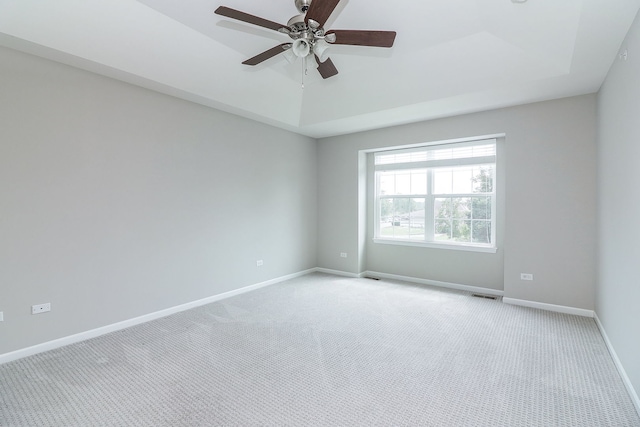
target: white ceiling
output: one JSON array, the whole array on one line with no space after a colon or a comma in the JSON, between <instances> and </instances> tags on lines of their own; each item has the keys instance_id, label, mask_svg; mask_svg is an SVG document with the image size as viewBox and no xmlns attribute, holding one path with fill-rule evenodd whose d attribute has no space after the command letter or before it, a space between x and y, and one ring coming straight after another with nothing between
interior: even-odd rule
<instances>
[{"instance_id":1,"label":"white ceiling","mask_svg":"<svg viewBox=\"0 0 640 427\"><path fill-rule=\"evenodd\" d=\"M324 81L311 65L302 90L302 61L291 64L281 54L253 68L240 62L289 39L286 35L219 16L213 13L220 4L284 24L297 12L293 0L0 0L0 44L18 49L314 137L322 137L471 112L598 91L640 6L640 0L529 0L521 5L508 0L403 0L388 1L342 0L324 28L394 30L398 33L392 49L332 45L330 55L340 74Z\"/></svg>"}]
</instances>

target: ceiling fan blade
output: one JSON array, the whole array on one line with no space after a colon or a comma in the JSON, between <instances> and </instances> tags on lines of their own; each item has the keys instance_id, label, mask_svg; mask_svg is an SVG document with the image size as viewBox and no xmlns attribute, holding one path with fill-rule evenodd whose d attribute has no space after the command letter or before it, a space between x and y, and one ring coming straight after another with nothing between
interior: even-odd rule
<instances>
[{"instance_id":1,"label":"ceiling fan blade","mask_svg":"<svg viewBox=\"0 0 640 427\"><path fill-rule=\"evenodd\" d=\"M215 11L216 14L252 24L277 31L282 28L286 28L286 26L275 22L271 21L252 15L233 9L223 6L219 6Z\"/></svg>"},{"instance_id":2,"label":"ceiling fan blade","mask_svg":"<svg viewBox=\"0 0 640 427\"><path fill-rule=\"evenodd\" d=\"M336 38L334 44L384 47L388 48L392 47L396 36L396 31L380 31L358 30L331 30L326 33L329 34L335 34Z\"/></svg>"},{"instance_id":3,"label":"ceiling fan blade","mask_svg":"<svg viewBox=\"0 0 640 427\"><path fill-rule=\"evenodd\" d=\"M242 64L254 66L283 52L287 49L285 46L291 47L289 43L285 43L274 47L255 56L243 62Z\"/></svg>"},{"instance_id":4,"label":"ceiling fan blade","mask_svg":"<svg viewBox=\"0 0 640 427\"><path fill-rule=\"evenodd\" d=\"M314 55L317 63L319 64L317 69L323 78L326 79L335 75L338 74L338 70L333 63L329 57L323 62L321 62L318 56Z\"/></svg>"},{"instance_id":5,"label":"ceiling fan blade","mask_svg":"<svg viewBox=\"0 0 640 427\"><path fill-rule=\"evenodd\" d=\"M309 20L313 20L319 24L319 27L323 27L326 21L337 6L340 0L312 0L310 6L306 13L305 22L307 25Z\"/></svg>"}]
</instances>

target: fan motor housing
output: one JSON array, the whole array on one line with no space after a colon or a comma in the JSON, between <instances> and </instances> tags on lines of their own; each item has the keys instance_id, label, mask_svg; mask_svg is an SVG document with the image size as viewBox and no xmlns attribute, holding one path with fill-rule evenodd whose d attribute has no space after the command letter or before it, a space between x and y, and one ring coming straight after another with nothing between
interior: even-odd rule
<instances>
[{"instance_id":1,"label":"fan motor housing","mask_svg":"<svg viewBox=\"0 0 640 427\"><path fill-rule=\"evenodd\" d=\"M304 20L305 18L305 14L301 14L293 17L288 21L287 26L294 32L302 32L307 30L307 26Z\"/></svg>"}]
</instances>

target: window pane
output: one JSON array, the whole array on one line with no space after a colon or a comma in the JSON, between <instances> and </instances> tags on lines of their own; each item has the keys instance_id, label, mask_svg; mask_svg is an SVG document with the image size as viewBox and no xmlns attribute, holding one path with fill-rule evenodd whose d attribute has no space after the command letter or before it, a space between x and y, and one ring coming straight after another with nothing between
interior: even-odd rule
<instances>
[{"instance_id":1,"label":"window pane","mask_svg":"<svg viewBox=\"0 0 640 427\"><path fill-rule=\"evenodd\" d=\"M453 169L453 194L467 194L472 192L472 185L473 169L471 168L466 167L462 168L457 168Z\"/></svg>"},{"instance_id":2,"label":"window pane","mask_svg":"<svg viewBox=\"0 0 640 427\"><path fill-rule=\"evenodd\" d=\"M406 195L411 194L411 174L407 170L402 172L396 172L395 177L395 194L402 195Z\"/></svg>"},{"instance_id":3,"label":"window pane","mask_svg":"<svg viewBox=\"0 0 640 427\"><path fill-rule=\"evenodd\" d=\"M386 171L377 173L379 185L378 194L381 195L427 195L427 174L426 169L416 169L414 170Z\"/></svg>"},{"instance_id":4,"label":"window pane","mask_svg":"<svg viewBox=\"0 0 640 427\"><path fill-rule=\"evenodd\" d=\"M380 195L390 195L394 194L395 188L395 172L388 173L390 172L379 173L379 181L380 185L379 192Z\"/></svg>"},{"instance_id":5,"label":"window pane","mask_svg":"<svg viewBox=\"0 0 640 427\"><path fill-rule=\"evenodd\" d=\"M471 220L461 220L453 219L452 222L452 240L460 242L470 242L471 232Z\"/></svg>"},{"instance_id":6,"label":"window pane","mask_svg":"<svg viewBox=\"0 0 640 427\"><path fill-rule=\"evenodd\" d=\"M493 165L483 165L474 167L473 176L473 192L478 193L489 193L493 192L493 174L494 170Z\"/></svg>"},{"instance_id":7,"label":"window pane","mask_svg":"<svg viewBox=\"0 0 640 427\"><path fill-rule=\"evenodd\" d=\"M450 198L434 198L434 217L437 219L445 219L449 220L452 216L452 204Z\"/></svg>"},{"instance_id":8,"label":"window pane","mask_svg":"<svg viewBox=\"0 0 640 427\"><path fill-rule=\"evenodd\" d=\"M386 198L380 200L380 218L379 231L380 237L392 238L396 236L396 229L401 228L400 217L400 211L402 207L402 203L398 202L398 199L390 198Z\"/></svg>"},{"instance_id":9,"label":"window pane","mask_svg":"<svg viewBox=\"0 0 640 427\"><path fill-rule=\"evenodd\" d=\"M472 147L472 153L473 151L472 157L490 156L496 154L496 147L495 143L489 143L491 144L481 145L476 145Z\"/></svg>"},{"instance_id":10,"label":"window pane","mask_svg":"<svg viewBox=\"0 0 640 427\"><path fill-rule=\"evenodd\" d=\"M434 169L433 176L433 194L452 194L452 173L451 169L440 169Z\"/></svg>"},{"instance_id":11,"label":"window pane","mask_svg":"<svg viewBox=\"0 0 640 427\"><path fill-rule=\"evenodd\" d=\"M456 220L458 219L449 220L439 219L435 221L434 236L436 241L468 242L471 241L471 220Z\"/></svg>"},{"instance_id":12,"label":"window pane","mask_svg":"<svg viewBox=\"0 0 640 427\"><path fill-rule=\"evenodd\" d=\"M447 240L451 240L451 221L447 219L436 219L434 226L434 240L438 241Z\"/></svg>"},{"instance_id":13,"label":"window pane","mask_svg":"<svg viewBox=\"0 0 640 427\"><path fill-rule=\"evenodd\" d=\"M380 223L381 227L384 223L391 222L393 214L393 200L385 198L380 200L380 205L379 203L380 213L379 211L380 219Z\"/></svg>"},{"instance_id":14,"label":"window pane","mask_svg":"<svg viewBox=\"0 0 640 427\"><path fill-rule=\"evenodd\" d=\"M429 159L438 160L466 158L489 156L495 155L495 144L491 143L491 144L472 146L466 146L450 148L433 149L429 151Z\"/></svg>"},{"instance_id":15,"label":"window pane","mask_svg":"<svg viewBox=\"0 0 640 427\"><path fill-rule=\"evenodd\" d=\"M427 195L427 175L426 170L412 170L411 173L411 194L416 195L420 194Z\"/></svg>"},{"instance_id":16,"label":"window pane","mask_svg":"<svg viewBox=\"0 0 640 427\"><path fill-rule=\"evenodd\" d=\"M475 192L485 192L487 185L491 186L491 179L487 183L486 175L486 171L482 174L479 168L464 166L465 167L443 168L434 169L433 176L433 194L469 194ZM476 176L484 182L475 184ZM479 190L475 191L476 186Z\"/></svg>"},{"instance_id":17,"label":"window pane","mask_svg":"<svg viewBox=\"0 0 640 427\"><path fill-rule=\"evenodd\" d=\"M467 166L450 168L440 168L434 169L433 176L433 194L459 194L482 193L491 193L493 190L493 165L484 165L471 167Z\"/></svg>"},{"instance_id":18,"label":"window pane","mask_svg":"<svg viewBox=\"0 0 640 427\"><path fill-rule=\"evenodd\" d=\"M392 154L375 154L375 164L377 165L386 164L405 163L423 161L427 160L427 153L423 150L415 150L417 151Z\"/></svg>"},{"instance_id":19,"label":"window pane","mask_svg":"<svg viewBox=\"0 0 640 427\"><path fill-rule=\"evenodd\" d=\"M479 221L473 221L472 234L472 241L476 243L491 244L491 223L489 220Z\"/></svg>"},{"instance_id":20,"label":"window pane","mask_svg":"<svg viewBox=\"0 0 640 427\"><path fill-rule=\"evenodd\" d=\"M471 217L474 219L491 219L491 197L472 197L472 208Z\"/></svg>"},{"instance_id":21,"label":"window pane","mask_svg":"<svg viewBox=\"0 0 640 427\"><path fill-rule=\"evenodd\" d=\"M421 198L413 198L409 200L411 205L410 204L409 227L408 233L410 239L417 239L424 240L425 236L425 199Z\"/></svg>"},{"instance_id":22,"label":"window pane","mask_svg":"<svg viewBox=\"0 0 640 427\"><path fill-rule=\"evenodd\" d=\"M495 156L496 152L495 142L484 141L488 143L480 145L475 145L466 143L458 144L452 144L400 150L394 151L380 152L375 154L375 165L415 162L429 160L446 160L453 159L472 158L488 156Z\"/></svg>"},{"instance_id":23,"label":"window pane","mask_svg":"<svg viewBox=\"0 0 640 427\"><path fill-rule=\"evenodd\" d=\"M407 239L417 239L424 240L425 220L425 198L387 198L381 199L380 210L380 216L379 233L380 237Z\"/></svg>"},{"instance_id":24,"label":"window pane","mask_svg":"<svg viewBox=\"0 0 640 427\"><path fill-rule=\"evenodd\" d=\"M452 213L454 219L471 219L471 198L451 198Z\"/></svg>"}]
</instances>

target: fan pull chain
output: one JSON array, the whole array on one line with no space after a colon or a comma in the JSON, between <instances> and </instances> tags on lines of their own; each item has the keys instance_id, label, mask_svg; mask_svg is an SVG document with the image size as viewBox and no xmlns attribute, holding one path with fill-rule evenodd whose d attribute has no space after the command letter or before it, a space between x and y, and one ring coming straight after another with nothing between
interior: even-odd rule
<instances>
[{"instance_id":1,"label":"fan pull chain","mask_svg":"<svg viewBox=\"0 0 640 427\"><path fill-rule=\"evenodd\" d=\"M305 55L302 59L302 83L301 87L304 91L304 78L306 74L307 76L307 66L306 61L307 57Z\"/></svg>"}]
</instances>

